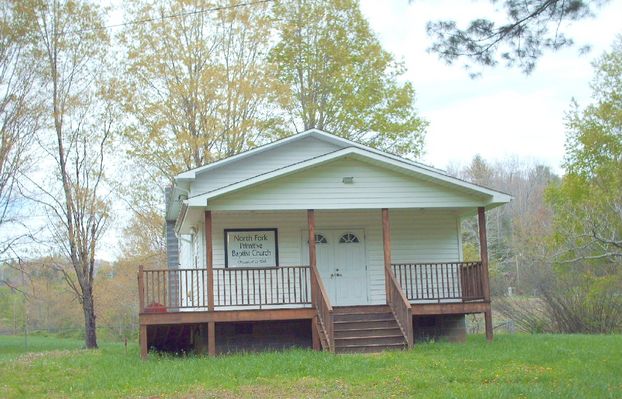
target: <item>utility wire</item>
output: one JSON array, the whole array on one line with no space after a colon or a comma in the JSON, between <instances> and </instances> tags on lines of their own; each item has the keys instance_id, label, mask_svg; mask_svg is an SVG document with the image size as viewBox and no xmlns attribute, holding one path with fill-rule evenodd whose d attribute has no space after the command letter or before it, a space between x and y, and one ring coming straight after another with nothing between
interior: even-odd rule
<instances>
[{"instance_id":1,"label":"utility wire","mask_svg":"<svg viewBox=\"0 0 622 399\"><path fill-rule=\"evenodd\" d=\"M257 1L245 2L224 6L219 6L189 11L175 14L163 15L159 17L140 19L123 23L107 25L103 26L67 32L70 34L78 34L110 29L127 26L137 25L149 22L162 21L166 19L176 18L212 12L232 9L270 3L276 0L259 0Z\"/></svg>"}]
</instances>

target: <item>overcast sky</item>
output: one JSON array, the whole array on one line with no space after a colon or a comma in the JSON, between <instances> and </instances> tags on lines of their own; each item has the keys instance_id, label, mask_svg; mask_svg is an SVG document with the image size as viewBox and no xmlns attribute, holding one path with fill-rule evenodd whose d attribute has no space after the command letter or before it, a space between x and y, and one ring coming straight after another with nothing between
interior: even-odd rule
<instances>
[{"instance_id":1,"label":"overcast sky","mask_svg":"<svg viewBox=\"0 0 622 399\"><path fill-rule=\"evenodd\" d=\"M513 156L532 162L542 162L561 172L565 136L563 118L574 96L582 105L589 102L591 93L589 85L593 74L592 61L610 48L616 34L622 33L622 0L615 0L601 8L595 18L571 23L567 32L575 38L578 47L545 54L531 75L526 76L518 70L510 70L501 66L483 71L483 77L474 80L470 79L460 63L448 66L434 55L426 52L431 42L424 29L428 20L449 19L466 22L476 17L491 15L494 10L488 1L450 0L393 0L389 1L361 0L361 8L385 47L408 66L406 78L413 82L417 95L417 107L421 115L430 122L422 161L443 169L452 163L467 163L479 152L485 159L498 160ZM578 56L578 48L584 44L590 44L593 50L586 55Z\"/></svg>"}]
</instances>

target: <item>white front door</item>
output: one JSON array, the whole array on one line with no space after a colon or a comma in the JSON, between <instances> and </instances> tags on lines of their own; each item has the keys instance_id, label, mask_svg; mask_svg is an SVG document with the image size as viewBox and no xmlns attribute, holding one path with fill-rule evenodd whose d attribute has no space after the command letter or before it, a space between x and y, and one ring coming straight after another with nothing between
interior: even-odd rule
<instances>
[{"instance_id":1,"label":"white front door","mask_svg":"<svg viewBox=\"0 0 622 399\"><path fill-rule=\"evenodd\" d=\"M360 230L329 230L317 229L316 237L317 267L333 306L341 306L360 305L368 303L366 261L364 239L364 232ZM307 233L303 232L303 257L308 263L308 246Z\"/></svg>"}]
</instances>

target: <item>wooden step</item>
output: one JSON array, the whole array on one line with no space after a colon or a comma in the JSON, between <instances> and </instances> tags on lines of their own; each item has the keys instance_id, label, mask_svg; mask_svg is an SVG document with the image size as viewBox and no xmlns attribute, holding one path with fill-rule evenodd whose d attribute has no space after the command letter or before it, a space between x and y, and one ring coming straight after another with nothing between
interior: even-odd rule
<instances>
[{"instance_id":1,"label":"wooden step","mask_svg":"<svg viewBox=\"0 0 622 399\"><path fill-rule=\"evenodd\" d=\"M335 347L361 346L367 346L390 345L395 344L404 345L404 340L403 335L399 334L399 335L370 336L368 337L349 337L335 338Z\"/></svg>"},{"instance_id":2,"label":"wooden step","mask_svg":"<svg viewBox=\"0 0 622 399\"><path fill-rule=\"evenodd\" d=\"M373 312L371 313L361 313L335 314L333 317L334 321L343 321L376 320L394 320L394 317L392 313L384 312Z\"/></svg>"},{"instance_id":3,"label":"wooden step","mask_svg":"<svg viewBox=\"0 0 622 399\"><path fill-rule=\"evenodd\" d=\"M389 344L367 345L349 345L337 347L335 349L335 353L373 353L380 352L386 350L401 350L405 348L405 344L401 343L402 344Z\"/></svg>"},{"instance_id":4,"label":"wooden step","mask_svg":"<svg viewBox=\"0 0 622 399\"><path fill-rule=\"evenodd\" d=\"M395 320L381 319L383 320L365 320L343 321L338 321L334 322L334 331L340 331L357 329L360 330L374 328L393 328L398 326Z\"/></svg>"},{"instance_id":5,"label":"wooden step","mask_svg":"<svg viewBox=\"0 0 622 399\"><path fill-rule=\"evenodd\" d=\"M396 325L395 327L374 327L363 329L357 328L347 329L343 329L335 330L334 333L335 339L339 338L356 337L384 336L387 335L401 335L402 333L400 328Z\"/></svg>"},{"instance_id":6,"label":"wooden step","mask_svg":"<svg viewBox=\"0 0 622 399\"><path fill-rule=\"evenodd\" d=\"M375 305L371 306L361 306L339 307L334 308L333 321L334 340L336 353L360 353L379 352L385 350L394 350L406 348L406 343L402 332L389 307L385 305Z\"/></svg>"},{"instance_id":7,"label":"wooden step","mask_svg":"<svg viewBox=\"0 0 622 399\"><path fill-rule=\"evenodd\" d=\"M371 313L375 312L378 313L391 312L390 307L386 305L367 305L363 306L354 306L334 307L333 310L335 315L340 314Z\"/></svg>"}]
</instances>

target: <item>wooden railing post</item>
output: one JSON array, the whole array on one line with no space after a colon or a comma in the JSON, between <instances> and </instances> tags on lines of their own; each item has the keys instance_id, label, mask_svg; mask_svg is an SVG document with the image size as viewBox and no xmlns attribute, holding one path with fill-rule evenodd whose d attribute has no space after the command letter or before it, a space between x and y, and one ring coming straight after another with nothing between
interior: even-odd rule
<instances>
[{"instance_id":1,"label":"wooden railing post","mask_svg":"<svg viewBox=\"0 0 622 399\"><path fill-rule=\"evenodd\" d=\"M144 287L145 289L144 282L144 269L143 265L139 265L138 276L138 280L139 302L139 313L143 313L145 308L145 299L144 294L145 296Z\"/></svg>"},{"instance_id":2,"label":"wooden railing post","mask_svg":"<svg viewBox=\"0 0 622 399\"><path fill-rule=\"evenodd\" d=\"M485 207L478 207L478 221L480 245L480 254L482 265L482 284L484 300L490 304L490 293L489 278L488 259L487 236L486 226ZM490 342L493 338L492 317L490 307L485 312L485 323L486 337Z\"/></svg>"}]
</instances>

